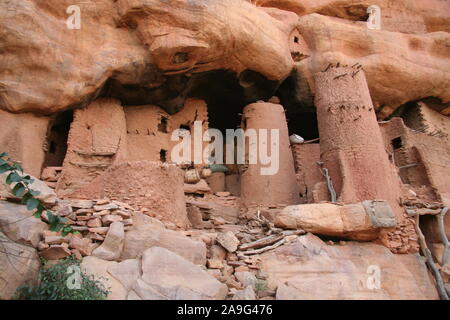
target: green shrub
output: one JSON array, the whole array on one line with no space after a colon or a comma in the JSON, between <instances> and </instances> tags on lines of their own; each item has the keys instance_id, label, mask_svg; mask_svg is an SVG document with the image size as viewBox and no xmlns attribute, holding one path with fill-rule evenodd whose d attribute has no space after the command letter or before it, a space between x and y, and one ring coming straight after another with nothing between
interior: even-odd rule
<instances>
[{"instance_id":1,"label":"green shrub","mask_svg":"<svg viewBox=\"0 0 450 320\"><path fill-rule=\"evenodd\" d=\"M263 291L268 289L267 282L264 280L257 279L256 285L255 288L256 292L258 292Z\"/></svg>"},{"instance_id":2,"label":"green shrub","mask_svg":"<svg viewBox=\"0 0 450 320\"><path fill-rule=\"evenodd\" d=\"M69 282L73 284L74 270L80 270L80 261L71 256L51 266L45 265L41 267L38 286L22 286L17 289L15 297L16 300L104 300L110 292L103 284L100 280L91 275L80 272L78 276L80 287L79 289L70 288Z\"/></svg>"}]
</instances>

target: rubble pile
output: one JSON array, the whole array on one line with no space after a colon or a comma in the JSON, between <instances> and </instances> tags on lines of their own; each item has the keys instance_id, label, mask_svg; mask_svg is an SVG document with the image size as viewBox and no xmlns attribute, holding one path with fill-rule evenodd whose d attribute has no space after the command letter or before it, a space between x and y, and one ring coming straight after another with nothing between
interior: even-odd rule
<instances>
[{"instance_id":1,"label":"rubble pile","mask_svg":"<svg viewBox=\"0 0 450 320\"><path fill-rule=\"evenodd\" d=\"M67 219L66 223L72 227L77 233L68 235L63 237L60 232L56 232L46 231L42 234L42 238L38 245L40 256L48 260L60 259L70 255L74 255L80 259L85 256L90 256L96 248L100 247L105 240L113 223L118 222L122 224L125 231L130 230L133 225L132 215L134 210L130 205L118 201L105 199L99 200L59 200L55 210L56 214Z\"/></svg>"}]
</instances>

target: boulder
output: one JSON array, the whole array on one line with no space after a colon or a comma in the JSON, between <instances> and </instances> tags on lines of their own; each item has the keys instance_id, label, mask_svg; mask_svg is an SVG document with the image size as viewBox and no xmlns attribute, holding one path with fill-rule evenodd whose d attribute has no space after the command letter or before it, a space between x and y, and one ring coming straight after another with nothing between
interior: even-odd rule
<instances>
[{"instance_id":1,"label":"boulder","mask_svg":"<svg viewBox=\"0 0 450 320\"><path fill-rule=\"evenodd\" d=\"M117 260L121 255L124 244L124 239L125 235L124 226L121 222L115 222L110 225L109 230L103 242L99 247L94 250L92 254L97 257L106 260Z\"/></svg>"},{"instance_id":2,"label":"boulder","mask_svg":"<svg viewBox=\"0 0 450 320\"><path fill-rule=\"evenodd\" d=\"M87 238L83 238L76 236L72 236L70 240L69 247L69 248L78 250L83 256L87 256L91 255L92 251L92 246L91 248L92 243L91 239Z\"/></svg>"},{"instance_id":3,"label":"boulder","mask_svg":"<svg viewBox=\"0 0 450 320\"><path fill-rule=\"evenodd\" d=\"M0 11L3 18L0 24L1 36L5 41L5 62L1 64L3 89L0 98L0 108L19 113L27 111L48 114L64 110L71 106L95 97L103 84L109 77L120 86L141 85L146 94L140 96L144 104L157 103L170 94L173 86L167 83L164 71L183 68L174 72L183 74L196 67L199 72L228 69L238 74L250 70L272 81L280 81L288 76L294 63L290 53L289 37L297 19L297 14L280 11L280 17L269 15L246 1L236 0L207 2L200 6L195 1L176 6L165 1L109 1L101 0L80 6L82 10L82 30L68 30L66 25L68 4L54 0L48 2L44 5L37 5L34 1L26 0L16 3L0 2ZM179 88L181 97L192 86L188 83ZM104 30L100 32L85 32L81 43L77 35L85 30ZM176 30L162 35L155 41L154 36L162 30ZM175 59L167 59L177 52L186 53ZM169 11L171 15L160 20L160 13ZM55 64L55 57L60 57L66 64ZM69 80L61 75L66 72L74 75ZM222 33L222 25L226 25L230 32ZM39 50L44 43L49 44L46 51ZM135 101L128 93L128 103ZM47 81L36 81L36 79L47 79ZM200 35L197 30L205 30ZM155 92L151 89L161 87ZM117 28L119 22L123 27ZM43 34L42 29L49 30Z\"/></svg>"},{"instance_id":4,"label":"boulder","mask_svg":"<svg viewBox=\"0 0 450 320\"><path fill-rule=\"evenodd\" d=\"M123 218L119 215L104 215L102 218L102 223L104 226L108 226L115 222L123 221Z\"/></svg>"},{"instance_id":5,"label":"boulder","mask_svg":"<svg viewBox=\"0 0 450 320\"><path fill-rule=\"evenodd\" d=\"M109 289L110 293L107 298L107 300L125 300L127 297L127 290L125 286L118 280L111 275L108 270L112 268L118 264L117 262L103 260L93 256L83 258L81 265L81 268L86 274L95 276L97 280L101 281L107 289Z\"/></svg>"},{"instance_id":6,"label":"boulder","mask_svg":"<svg viewBox=\"0 0 450 320\"><path fill-rule=\"evenodd\" d=\"M92 228L97 228L102 227L102 220L99 218L94 218L90 220L87 223L87 227Z\"/></svg>"},{"instance_id":7,"label":"boulder","mask_svg":"<svg viewBox=\"0 0 450 320\"><path fill-rule=\"evenodd\" d=\"M52 204L52 205L56 204L57 198L56 194L53 189L52 189L44 182L33 176L30 177L34 180L30 185L29 183L29 189L40 192L41 193L35 197L47 204ZM17 183L13 183L9 185L6 184L6 179L10 172L7 172L0 174L0 197L8 198L13 199L19 199L12 194L12 190ZM24 176L28 174L24 173L20 175Z\"/></svg>"},{"instance_id":8,"label":"boulder","mask_svg":"<svg viewBox=\"0 0 450 320\"><path fill-rule=\"evenodd\" d=\"M444 102L449 100L449 91L441 89L448 86L449 77L447 73L442 74L439 70L448 69L449 62L448 55L444 57L441 53L445 51L445 47L449 40L449 32L419 32L422 34L409 34L404 29L400 32L392 32L386 28L386 16L382 19L382 29L374 32L367 32L367 23L360 21L351 21L344 19L336 19L337 11L336 4L341 5L341 12L348 13L355 10L362 10L361 18L365 18L366 12L360 1L352 6L351 1L310 1L317 4L316 13L306 14L303 2L295 0L289 0L302 8L302 16L298 21L298 29L301 34L297 37L304 46L298 51L307 56L295 65L296 72L299 76L296 80L296 86L293 92L297 92L299 101L312 105L311 97L315 95L315 87L312 75L327 68L330 62L350 66L357 62L363 65L366 74L371 95L375 108L380 111L380 117L385 117L407 102L418 100L431 96L438 98ZM406 29L411 29L408 21L399 22L404 16L405 7L396 12L390 12L391 3L382 5L382 14L390 16L397 27L402 26ZM421 6L426 7L430 1L396 1L404 6L415 7L417 2L422 2ZM422 28L424 27L424 19L421 12L417 17ZM430 59L425 63L419 57L425 53ZM424 84L417 90L408 90L408 88L415 87L417 83ZM440 22L438 28L447 28L448 23ZM436 12L448 10L449 5L444 9L433 10ZM375 3L366 0L367 7ZM330 33L335 35L332 40L327 37ZM327 2L328 8L323 7L323 2ZM442 6L446 1L433 0L439 1ZM271 1L270 6L274 5L275 1ZM404 59L405 55L412 59ZM360 20L356 16L352 19ZM287 1L276 1L282 3Z\"/></svg>"},{"instance_id":9,"label":"boulder","mask_svg":"<svg viewBox=\"0 0 450 320\"><path fill-rule=\"evenodd\" d=\"M140 260L136 259L128 259L116 264L112 264L107 270L109 274L110 274L116 279L120 281L121 283L128 291L132 289L136 280L141 277L142 272L141 269L141 264Z\"/></svg>"},{"instance_id":10,"label":"boulder","mask_svg":"<svg viewBox=\"0 0 450 320\"><path fill-rule=\"evenodd\" d=\"M296 241L261 255L260 271L267 275L267 282L269 289L277 289L276 298L282 300L348 300L371 299L392 300L403 299L407 300L424 299L428 300L439 299L437 291L427 269L424 258L417 254L400 255L394 254L383 246L371 243L348 242L344 245L328 245L317 237L311 234L298 237Z\"/></svg>"},{"instance_id":11,"label":"boulder","mask_svg":"<svg viewBox=\"0 0 450 320\"><path fill-rule=\"evenodd\" d=\"M221 260L225 260L226 258L227 252L222 246L216 245L212 245L209 250L210 255L212 259Z\"/></svg>"},{"instance_id":12,"label":"boulder","mask_svg":"<svg viewBox=\"0 0 450 320\"><path fill-rule=\"evenodd\" d=\"M253 288L255 288L257 283L257 279L255 275L251 272L246 271L242 272L235 272L235 276L238 281L243 284L244 287L248 287L249 286Z\"/></svg>"},{"instance_id":13,"label":"boulder","mask_svg":"<svg viewBox=\"0 0 450 320\"><path fill-rule=\"evenodd\" d=\"M27 210L26 206L4 201L0 201L0 230L6 234L11 240L27 245L32 245L33 247L37 247L42 233L49 227L43 222L33 216L33 212Z\"/></svg>"},{"instance_id":14,"label":"boulder","mask_svg":"<svg viewBox=\"0 0 450 320\"><path fill-rule=\"evenodd\" d=\"M120 260L139 258L146 249L156 246L165 248L178 254L194 264L205 265L206 261L206 247L205 242L193 240L174 231L166 229L164 227L158 220L147 217L140 214L135 214L134 217L135 224L134 228L125 234L124 246Z\"/></svg>"},{"instance_id":15,"label":"boulder","mask_svg":"<svg viewBox=\"0 0 450 320\"><path fill-rule=\"evenodd\" d=\"M244 288L246 289L241 290L237 290L232 299L233 300L257 300L254 290L255 289L251 286L248 286Z\"/></svg>"},{"instance_id":16,"label":"boulder","mask_svg":"<svg viewBox=\"0 0 450 320\"><path fill-rule=\"evenodd\" d=\"M329 203L299 205L286 207L278 214L274 216L274 224L278 227L292 229L302 229L312 233L356 240L363 241L369 241L377 238L380 228L386 228L395 227L396 223L393 211L387 203L383 201L366 201L362 203L345 205L337 205Z\"/></svg>"},{"instance_id":17,"label":"boulder","mask_svg":"<svg viewBox=\"0 0 450 320\"><path fill-rule=\"evenodd\" d=\"M211 192L211 190L209 186L205 180L203 179L200 180L200 181L195 184L192 184L184 183L184 193L189 194L210 194Z\"/></svg>"},{"instance_id":18,"label":"boulder","mask_svg":"<svg viewBox=\"0 0 450 320\"><path fill-rule=\"evenodd\" d=\"M229 252L235 252L237 249L240 243L238 239L236 237L233 232L229 231L227 232L218 234L216 241L222 246Z\"/></svg>"},{"instance_id":19,"label":"boulder","mask_svg":"<svg viewBox=\"0 0 450 320\"><path fill-rule=\"evenodd\" d=\"M35 285L38 279L40 264L36 250L28 246L16 243L7 237L4 233L0 232L0 300L11 299L18 287L24 284Z\"/></svg>"},{"instance_id":20,"label":"boulder","mask_svg":"<svg viewBox=\"0 0 450 320\"><path fill-rule=\"evenodd\" d=\"M49 247L49 248L42 251L39 254L41 257L47 260L57 260L65 258L71 255L72 253L68 248L68 247L61 245L53 245Z\"/></svg>"},{"instance_id":21,"label":"boulder","mask_svg":"<svg viewBox=\"0 0 450 320\"><path fill-rule=\"evenodd\" d=\"M141 279L144 283L140 282L140 290L133 289L142 298L177 300L210 300L215 299L219 300L225 298L228 290L226 286L207 273L206 271L190 262L182 257L166 249L159 247L152 247L144 252L142 258L142 272L143 274ZM147 293L142 296L142 292Z\"/></svg>"}]
</instances>

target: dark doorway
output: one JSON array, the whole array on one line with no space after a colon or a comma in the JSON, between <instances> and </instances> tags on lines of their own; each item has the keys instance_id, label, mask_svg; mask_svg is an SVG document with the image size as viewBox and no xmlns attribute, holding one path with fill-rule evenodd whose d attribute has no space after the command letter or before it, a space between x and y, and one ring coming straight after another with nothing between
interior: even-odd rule
<instances>
[{"instance_id":1,"label":"dark doorway","mask_svg":"<svg viewBox=\"0 0 450 320\"><path fill-rule=\"evenodd\" d=\"M67 143L70 127L73 120L73 110L69 110L56 114L50 123L47 135L47 150L45 159L44 163L44 167L58 167L62 166L67 150Z\"/></svg>"}]
</instances>

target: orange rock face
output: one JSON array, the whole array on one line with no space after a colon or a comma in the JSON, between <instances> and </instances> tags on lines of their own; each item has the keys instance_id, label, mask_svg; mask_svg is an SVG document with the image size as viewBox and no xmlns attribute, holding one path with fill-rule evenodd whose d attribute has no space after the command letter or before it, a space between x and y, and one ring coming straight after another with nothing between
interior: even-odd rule
<instances>
[{"instance_id":1,"label":"orange rock face","mask_svg":"<svg viewBox=\"0 0 450 320\"><path fill-rule=\"evenodd\" d=\"M19 3L2 2L0 6L1 22L0 35L4 42L0 64L0 82L2 89L0 96L0 109L16 112L30 111L48 114L75 106L83 106L98 94L108 80L116 86L133 86L153 97L146 102L153 101L168 105L167 100L172 99L170 90L188 91L187 77L200 72L222 69L235 71L238 75L248 69L269 80L278 81L288 76L293 65L288 39L296 24L297 14L286 12L269 14L248 3L239 0L221 1L208 1L203 5L180 0L168 2L156 0L152 1L102 1L80 4L81 14L81 29L68 30L66 9L74 3L67 1L53 1L38 4L33 1L23 1ZM246 81L244 72L242 81ZM42 82L35 79L47 79Z\"/></svg>"}]
</instances>

